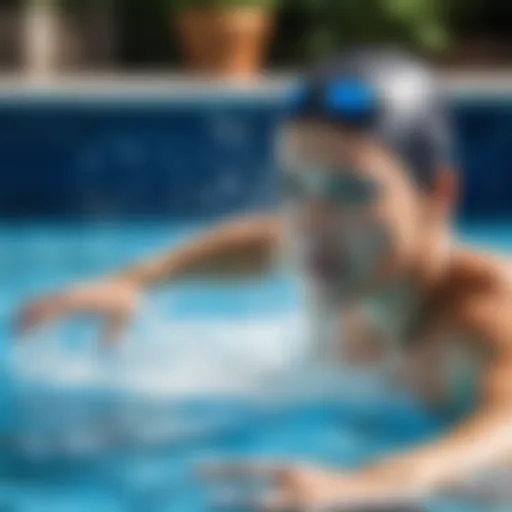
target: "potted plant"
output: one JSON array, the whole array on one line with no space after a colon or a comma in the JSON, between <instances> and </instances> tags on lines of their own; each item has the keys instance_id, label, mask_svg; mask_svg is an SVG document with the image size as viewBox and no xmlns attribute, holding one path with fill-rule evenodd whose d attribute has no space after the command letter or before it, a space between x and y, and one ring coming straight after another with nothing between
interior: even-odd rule
<instances>
[{"instance_id":1,"label":"potted plant","mask_svg":"<svg viewBox=\"0 0 512 512\"><path fill-rule=\"evenodd\" d=\"M240 77L250 77L260 70L266 53L267 44L273 28L275 0L170 0L183 52L189 67L192 71L210 75Z\"/></svg>"}]
</instances>

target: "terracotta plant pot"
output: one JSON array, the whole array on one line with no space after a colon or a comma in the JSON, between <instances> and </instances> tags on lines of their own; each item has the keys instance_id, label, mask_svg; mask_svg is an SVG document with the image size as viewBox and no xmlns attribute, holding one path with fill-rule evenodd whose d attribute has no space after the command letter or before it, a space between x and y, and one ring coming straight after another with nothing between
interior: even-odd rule
<instances>
[{"instance_id":1,"label":"terracotta plant pot","mask_svg":"<svg viewBox=\"0 0 512 512\"><path fill-rule=\"evenodd\" d=\"M187 64L193 72L217 76L250 77L260 70L266 53L267 45L273 26L274 18L271 11L253 7L239 7L230 9L212 10L205 9L185 11L177 17L178 27Z\"/></svg>"}]
</instances>

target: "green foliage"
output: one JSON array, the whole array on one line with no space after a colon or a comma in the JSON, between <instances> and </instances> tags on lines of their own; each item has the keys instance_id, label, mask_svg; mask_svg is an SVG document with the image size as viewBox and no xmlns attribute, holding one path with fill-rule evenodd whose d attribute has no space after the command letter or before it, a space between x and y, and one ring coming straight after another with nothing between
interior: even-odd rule
<instances>
[{"instance_id":1,"label":"green foliage","mask_svg":"<svg viewBox=\"0 0 512 512\"><path fill-rule=\"evenodd\" d=\"M448 42L446 0L283 0L280 21L281 31L278 31L276 43L277 49L273 55L276 62L301 62L314 59L348 45L359 44L399 43L429 52L443 50Z\"/></svg>"},{"instance_id":2,"label":"green foliage","mask_svg":"<svg viewBox=\"0 0 512 512\"><path fill-rule=\"evenodd\" d=\"M428 49L439 50L447 46L448 37L446 23L446 3L439 0L381 0L390 16L410 31L414 39L422 46Z\"/></svg>"},{"instance_id":3,"label":"green foliage","mask_svg":"<svg viewBox=\"0 0 512 512\"><path fill-rule=\"evenodd\" d=\"M123 62L131 66L159 67L180 64L179 38L173 27L172 18L184 10L209 7L218 8L252 5L276 11L276 29L270 49L271 66L296 66L334 52L348 45L359 44L399 43L427 52L444 51L449 44L452 32L457 35L461 26L473 26L481 19L481 13L489 9L488 0L46 0L60 3L67 9L77 12L92 6L112 6L117 21L120 40L120 56ZM20 2L26 0L0 0L0 2Z\"/></svg>"},{"instance_id":4,"label":"green foliage","mask_svg":"<svg viewBox=\"0 0 512 512\"><path fill-rule=\"evenodd\" d=\"M277 0L167 0L169 6L172 11L177 12L187 10L207 8L215 8L221 9L244 6L253 6L268 9L272 9L277 5Z\"/></svg>"}]
</instances>

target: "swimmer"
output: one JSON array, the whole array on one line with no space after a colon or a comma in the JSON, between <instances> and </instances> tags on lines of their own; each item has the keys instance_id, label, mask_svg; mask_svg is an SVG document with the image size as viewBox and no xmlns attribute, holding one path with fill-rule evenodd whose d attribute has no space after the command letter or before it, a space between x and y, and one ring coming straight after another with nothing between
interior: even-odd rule
<instances>
[{"instance_id":1,"label":"swimmer","mask_svg":"<svg viewBox=\"0 0 512 512\"><path fill-rule=\"evenodd\" d=\"M315 301L340 315L340 330L331 338L332 346L317 347L320 356L333 361L333 349L344 359L360 364L393 358L401 386L409 386L423 400L437 407L449 407L472 378L476 389L472 411L441 437L352 471L343 472L298 466L272 467L244 465L235 469L257 477L268 476L275 486L266 508L312 510L406 502L432 494L479 472L500 465L512 456L512 267L501 259L458 246L452 237L451 224L458 188L450 141L450 122L442 87L430 69L412 57L395 51L361 49L349 51L309 72L295 93L277 141L283 196L282 212L228 223L168 253L98 281L73 287L24 306L16 320L20 333L70 314L93 313L105 318L105 341L113 342L136 309L142 294L148 289L176 279L262 272L273 262L278 248L283 246L308 283L308 291Z\"/></svg>"}]
</instances>

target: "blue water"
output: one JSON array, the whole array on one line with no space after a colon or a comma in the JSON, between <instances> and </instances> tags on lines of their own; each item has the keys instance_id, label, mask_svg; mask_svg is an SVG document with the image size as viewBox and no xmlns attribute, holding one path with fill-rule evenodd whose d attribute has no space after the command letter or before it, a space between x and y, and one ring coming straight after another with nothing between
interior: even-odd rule
<instances>
[{"instance_id":1,"label":"blue water","mask_svg":"<svg viewBox=\"0 0 512 512\"><path fill-rule=\"evenodd\" d=\"M0 294L1 344L3 353L0 434L0 510L29 511L210 511L212 489L198 482L191 469L200 457L267 456L305 460L345 468L357 466L378 455L431 437L446 427L446 418L431 413L405 398L349 400L345 397L277 399L270 380L275 377L276 361L282 364L296 350L289 340L273 353L272 343L287 333L290 319L295 317L299 304L294 283L278 272L257 283L240 283L229 287L206 283L181 285L152 294L120 355L96 351L94 340L97 326L89 321L74 321L46 329L21 346L13 344L10 323L14 309L27 297L106 273L180 242L203 227L148 224L114 225L63 225L19 224L0 227ZM469 243L507 253L512 247L511 223L463 226L460 236ZM491 504L457 500L435 500L424 506L433 511L489 511ZM273 372L258 371L271 366Z\"/></svg>"}]
</instances>

